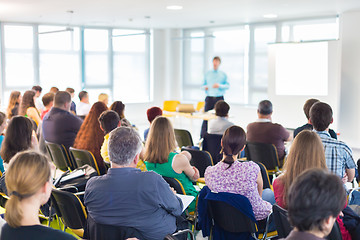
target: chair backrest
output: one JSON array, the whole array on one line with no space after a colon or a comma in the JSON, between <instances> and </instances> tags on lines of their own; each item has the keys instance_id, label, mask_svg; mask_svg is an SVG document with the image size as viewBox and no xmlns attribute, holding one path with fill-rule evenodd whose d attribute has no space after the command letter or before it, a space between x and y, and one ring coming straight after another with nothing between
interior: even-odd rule
<instances>
[{"instance_id":1,"label":"chair backrest","mask_svg":"<svg viewBox=\"0 0 360 240\"><path fill-rule=\"evenodd\" d=\"M193 146L193 142L191 134L189 131L182 129L174 129L174 131L177 143L180 148L185 146Z\"/></svg>"},{"instance_id":2,"label":"chair backrest","mask_svg":"<svg viewBox=\"0 0 360 240\"><path fill-rule=\"evenodd\" d=\"M221 152L221 143L222 135L216 134L210 134L206 133L203 137L203 141L202 150L207 151L211 154L213 161L214 164L216 164L221 160L222 156L220 152Z\"/></svg>"},{"instance_id":3,"label":"chair backrest","mask_svg":"<svg viewBox=\"0 0 360 240\"><path fill-rule=\"evenodd\" d=\"M5 193L0 193L0 207L5 208L5 205L7 201L9 198Z\"/></svg>"},{"instance_id":4,"label":"chair backrest","mask_svg":"<svg viewBox=\"0 0 360 240\"><path fill-rule=\"evenodd\" d=\"M212 158L209 152L205 151L202 151L184 147L183 149L182 147L182 151L187 151L191 154L192 158L191 157L190 163L191 165L196 167L199 171L200 175L200 177L204 177L204 175L205 171L208 166L214 166Z\"/></svg>"},{"instance_id":5,"label":"chair backrest","mask_svg":"<svg viewBox=\"0 0 360 240\"><path fill-rule=\"evenodd\" d=\"M273 207L273 218L275 223L279 238L286 238L289 234L293 228L290 223L288 219L288 215L287 211L276 204L274 204Z\"/></svg>"},{"instance_id":6,"label":"chair backrest","mask_svg":"<svg viewBox=\"0 0 360 240\"><path fill-rule=\"evenodd\" d=\"M72 193L55 189L53 189L51 195L51 200L54 207L57 215L61 217L66 227L73 229L82 229L86 227L86 222L87 214L83 205L78 197Z\"/></svg>"},{"instance_id":7,"label":"chair backrest","mask_svg":"<svg viewBox=\"0 0 360 240\"><path fill-rule=\"evenodd\" d=\"M203 101L199 102L198 102L196 107L196 111L199 111L204 108L205 104L205 102Z\"/></svg>"},{"instance_id":8,"label":"chair backrest","mask_svg":"<svg viewBox=\"0 0 360 240\"><path fill-rule=\"evenodd\" d=\"M131 238L144 239L142 235L137 229L130 227L115 226L97 223L89 214L88 216L86 225L85 236L86 238L92 240L104 240L102 239L110 240L114 240Z\"/></svg>"},{"instance_id":9,"label":"chair backrest","mask_svg":"<svg viewBox=\"0 0 360 240\"><path fill-rule=\"evenodd\" d=\"M98 166L95 158L93 154L90 152L86 150L78 149L70 147L70 152L78 167L81 167L87 164L94 168L97 172L99 176L100 174L99 168Z\"/></svg>"},{"instance_id":10,"label":"chair backrest","mask_svg":"<svg viewBox=\"0 0 360 240\"><path fill-rule=\"evenodd\" d=\"M165 181L170 185L170 187L174 188L175 191L179 194L187 195L186 194L185 190L184 188L180 181L174 178L173 178L162 176Z\"/></svg>"},{"instance_id":11,"label":"chair backrest","mask_svg":"<svg viewBox=\"0 0 360 240\"><path fill-rule=\"evenodd\" d=\"M163 104L163 111L176 112L176 109L178 105L179 103L180 105L180 101L172 100L166 100L168 101L164 101Z\"/></svg>"},{"instance_id":12,"label":"chair backrest","mask_svg":"<svg viewBox=\"0 0 360 240\"><path fill-rule=\"evenodd\" d=\"M261 174L263 181L263 189L270 188L272 191L273 189L273 187L269 178L269 176L267 172L267 170L264 164L263 163L254 161L260 168Z\"/></svg>"},{"instance_id":13,"label":"chair backrest","mask_svg":"<svg viewBox=\"0 0 360 240\"><path fill-rule=\"evenodd\" d=\"M73 170L77 168L76 164L73 162L68 151L65 147L66 146L49 142L45 142L46 146L46 150L47 149L52 160L56 167L62 171L66 171L69 169Z\"/></svg>"},{"instance_id":14,"label":"chair backrest","mask_svg":"<svg viewBox=\"0 0 360 240\"><path fill-rule=\"evenodd\" d=\"M247 159L263 163L267 169L268 170L273 171L281 167L280 164L278 157L276 148L273 144L269 144L253 142L247 142L245 150L245 152Z\"/></svg>"}]
</instances>

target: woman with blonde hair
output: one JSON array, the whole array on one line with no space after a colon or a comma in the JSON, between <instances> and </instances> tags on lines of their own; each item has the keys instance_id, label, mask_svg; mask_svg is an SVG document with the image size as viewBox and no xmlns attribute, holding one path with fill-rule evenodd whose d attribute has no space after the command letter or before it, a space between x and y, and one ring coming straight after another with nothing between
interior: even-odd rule
<instances>
[{"instance_id":1,"label":"woman with blonde hair","mask_svg":"<svg viewBox=\"0 0 360 240\"><path fill-rule=\"evenodd\" d=\"M98 97L98 101L102 102L107 106L108 106L109 96L108 94L104 93L100 93Z\"/></svg>"},{"instance_id":2,"label":"woman with blonde hair","mask_svg":"<svg viewBox=\"0 0 360 240\"><path fill-rule=\"evenodd\" d=\"M58 240L62 239L66 240L75 239L74 237L64 232L41 225L39 219L39 208L48 201L50 196L52 187L49 161L45 155L32 151L27 151L16 154L13 158L6 173L5 179L10 199L5 204L5 219L7 222L2 229L1 239L11 239L15 240L20 239L49 239Z\"/></svg>"},{"instance_id":3,"label":"woman with blonde hair","mask_svg":"<svg viewBox=\"0 0 360 240\"><path fill-rule=\"evenodd\" d=\"M7 109L7 118L10 119L14 116L18 115L19 109L19 105L21 101L21 95L20 91L12 91L10 95L9 102Z\"/></svg>"}]
</instances>

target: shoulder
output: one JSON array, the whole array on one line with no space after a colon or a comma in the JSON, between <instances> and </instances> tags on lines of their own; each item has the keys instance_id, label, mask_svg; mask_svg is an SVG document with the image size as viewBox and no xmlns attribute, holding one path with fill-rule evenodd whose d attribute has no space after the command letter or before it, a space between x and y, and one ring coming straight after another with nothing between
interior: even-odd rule
<instances>
[{"instance_id":1,"label":"shoulder","mask_svg":"<svg viewBox=\"0 0 360 240\"><path fill-rule=\"evenodd\" d=\"M45 233L49 238L53 239L71 240L76 239L76 238L69 234L65 232L48 227L44 226L40 226L39 229L41 228L42 233Z\"/></svg>"}]
</instances>

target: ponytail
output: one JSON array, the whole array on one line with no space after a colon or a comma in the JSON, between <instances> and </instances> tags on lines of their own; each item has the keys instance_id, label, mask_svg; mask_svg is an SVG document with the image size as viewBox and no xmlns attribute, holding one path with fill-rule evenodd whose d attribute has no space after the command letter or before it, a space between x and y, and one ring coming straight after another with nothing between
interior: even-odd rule
<instances>
[{"instance_id":1,"label":"ponytail","mask_svg":"<svg viewBox=\"0 0 360 240\"><path fill-rule=\"evenodd\" d=\"M20 204L20 202L22 198L17 195L13 194L10 197L10 199L8 199L5 205L6 210L5 215L5 219L9 225L15 228L20 227L21 225L21 220L23 217L23 213Z\"/></svg>"},{"instance_id":2,"label":"ponytail","mask_svg":"<svg viewBox=\"0 0 360 240\"><path fill-rule=\"evenodd\" d=\"M244 131L241 127L237 126L232 126L226 130L222 138L222 152L224 156L223 162L229 165L227 169L231 167L234 162L233 156L238 155L239 153L243 148L246 142L246 135Z\"/></svg>"}]
</instances>

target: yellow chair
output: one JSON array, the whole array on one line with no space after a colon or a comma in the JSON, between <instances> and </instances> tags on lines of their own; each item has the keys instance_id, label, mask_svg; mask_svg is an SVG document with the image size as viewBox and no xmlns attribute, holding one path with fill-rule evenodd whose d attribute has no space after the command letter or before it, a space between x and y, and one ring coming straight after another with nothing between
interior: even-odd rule
<instances>
[{"instance_id":1,"label":"yellow chair","mask_svg":"<svg viewBox=\"0 0 360 240\"><path fill-rule=\"evenodd\" d=\"M205 103L203 100L202 102L198 102L197 104L196 111L198 111L198 112L202 110L204 108L205 104Z\"/></svg>"},{"instance_id":2,"label":"yellow chair","mask_svg":"<svg viewBox=\"0 0 360 240\"><path fill-rule=\"evenodd\" d=\"M163 106L163 111L173 112L177 112L176 111L177 106L180 104L180 101L172 100L166 100L168 101L164 101Z\"/></svg>"}]
</instances>

